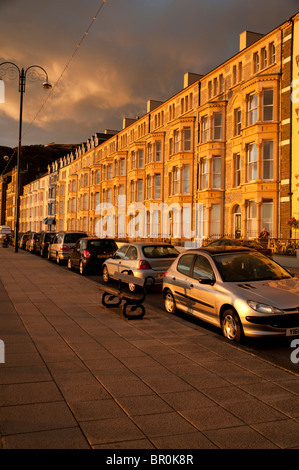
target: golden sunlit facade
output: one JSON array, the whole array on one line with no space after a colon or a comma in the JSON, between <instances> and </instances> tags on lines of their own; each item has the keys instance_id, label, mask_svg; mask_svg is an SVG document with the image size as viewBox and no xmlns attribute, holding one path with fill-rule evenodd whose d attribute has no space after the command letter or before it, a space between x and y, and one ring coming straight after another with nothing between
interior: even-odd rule
<instances>
[{"instance_id":1,"label":"golden sunlit facade","mask_svg":"<svg viewBox=\"0 0 299 470\"><path fill-rule=\"evenodd\" d=\"M287 221L292 217L299 218L299 132L299 93L294 93L295 84L299 87L299 14L265 35L245 31L240 36L240 49L237 54L204 76L186 72L182 90L165 102L147 101L147 114L140 118L123 120L123 129L119 132L107 131L106 140L100 142L93 138L79 148L74 155L69 155L57 162L56 201L55 209L56 225L55 230L82 230L96 236L111 236L120 240L160 239L180 243L188 241L200 244L206 239L227 235L235 237L256 238L265 226L273 239L288 238L291 234Z\"/></svg>"}]
</instances>

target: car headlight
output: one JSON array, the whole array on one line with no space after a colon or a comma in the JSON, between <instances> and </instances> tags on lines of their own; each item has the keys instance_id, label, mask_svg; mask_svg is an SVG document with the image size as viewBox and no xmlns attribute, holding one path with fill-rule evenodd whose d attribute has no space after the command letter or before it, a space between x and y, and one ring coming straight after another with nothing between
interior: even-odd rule
<instances>
[{"instance_id":1,"label":"car headlight","mask_svg":"<svg viewBox=\"0 0 299 470\"><path fill-rule=\"evenodd\" d=\"M282 312L281 310L275 307L265 304L252 301L248 300L250 301L247 301L249 306L254 310L260 313L267 314L277 314L275 313L281 314Z\"/></svg>"}]
</instances>

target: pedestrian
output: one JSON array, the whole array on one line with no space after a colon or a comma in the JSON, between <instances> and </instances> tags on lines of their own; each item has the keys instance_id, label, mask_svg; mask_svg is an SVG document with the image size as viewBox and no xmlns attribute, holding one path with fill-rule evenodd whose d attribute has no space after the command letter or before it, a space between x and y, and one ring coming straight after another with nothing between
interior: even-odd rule
<instances>
[{"instance_id":1,"label":"pedestrian","mask_svg":"<svg viewBox=\"0 0 299 470\"><path fill-rule=\"evenodd\" d=\"M268 239L270 234L267 230L266 228L263 228L259 236L259 239L266 240Z\"/></svg>"}]
</instances>

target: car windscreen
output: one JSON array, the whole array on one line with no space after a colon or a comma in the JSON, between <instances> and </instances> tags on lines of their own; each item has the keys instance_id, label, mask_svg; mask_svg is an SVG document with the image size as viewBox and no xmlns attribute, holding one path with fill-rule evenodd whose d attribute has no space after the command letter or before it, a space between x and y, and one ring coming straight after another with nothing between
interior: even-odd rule
<instances>
[{"instance_id":1,"label":"car windscreen","mask_svg":"<svg viewBox=\"0 0 299 470\"><path fill-rule=\"evenodd\" d=\"M144 246L143 248L143 252L146 258L174 258L178 256L179 252L171 245L150 245L148 246Z\"/></svg>"},{"instance_id":2,"label":"car windscreen","mask_svg":"<svg viewBox=\"0 0 299 470\"><path fill-rule=\"evenodd\" d=\"M89 240L87 246L89 248L101 249L106 250L117 250L117 246L115 242L112 240L100 240L94 239L96 240Z\"/></svg>"},{"instance_id":3,"label":"car windscreen","mask_svg":"<svg viewBox=\"0 0 299 470\"><path fill-rule=\"evenodd\" d=\"M278 280L292 277L288 272L274 261L258 252L249 252L247 253L228 253L215 255L213 258L224 281L227 282L243 282L263 280Z\"/></svg>"},{"instance_id":4,"label":"car windscreen","mask_svg":"<svg viewBox=\"0 0 299 470\"><path fill-rule=\"evenodd\" d=\"M71 234L66 234L64 238L64 243L76 243L79 238L83 238L84 236L84 234L73 233Z\"/></svg>"}]
</instances>

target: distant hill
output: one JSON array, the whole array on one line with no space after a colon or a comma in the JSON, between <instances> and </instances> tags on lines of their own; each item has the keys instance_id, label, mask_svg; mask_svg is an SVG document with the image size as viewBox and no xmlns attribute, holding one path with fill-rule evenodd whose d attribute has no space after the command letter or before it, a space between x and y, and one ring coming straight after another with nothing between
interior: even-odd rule
<instances>
[{"instance_id":1,"label":"distant hill","mask_svg":"<svg viewBox=\"0 0 299 470\"><path fill-rule=\"evenodd\" d=\"M42 145L38 145L22 146L21 161L21 169L28 169L30 173L36 175L47 172L47 166L54 161L69 154L75 150L80 144L57 144L53 143L46 146ZM0 174L10 172L17 163L17 148L13 148L0 146ZM11 157L12 153L13 156L10 162L9 162L2 157L6 156Z\"/></svg>"}]
</instances>

